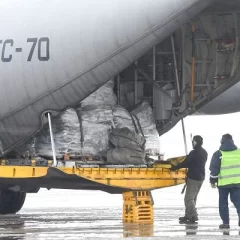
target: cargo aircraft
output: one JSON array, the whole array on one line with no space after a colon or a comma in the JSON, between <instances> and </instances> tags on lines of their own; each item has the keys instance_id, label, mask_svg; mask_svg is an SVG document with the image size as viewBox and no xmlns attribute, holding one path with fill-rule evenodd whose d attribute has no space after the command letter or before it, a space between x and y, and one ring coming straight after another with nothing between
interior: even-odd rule
<instances>
[{"instance_id":1,"label":"cargo aircraft","mask_svg":"<svg viewBox=\"0 0 240 240\"><path fill-rule=\"evenodd\" d=\"M31 162L29 167L21 166L20 162L6 160L7 154L32 137L54 116L68 107L73 107L96 90L110 79L115 79L115 88L119 105L127 101L130 108L146 99L152 106L159 135L164 134L186 116L196 114L223 114L236 112L240 109L240 2L235 0L91 0L0 0L0 72L1 94L0 109L0 152L1 160L0 181L1 195L0 213L9 213L18 211L23 204L26 192L37 192L40 187L55 188L97 189L112 192L124 192L126 185L112 185L103 181L91 182L87 173L81 183L77 183L78 179L74 168L68 182L61 179L62 176L56 168L50 168L43 173ZM146 189L157 189L160 185L145 185ZM6 200L15 198L15 204ZM138 189L134 184L131 189ZM28 174L32 177L27 181ZM2 202L9 204L3 206ZM45 175L44 179L38 180Z\"/></svg>"}]
</instances>

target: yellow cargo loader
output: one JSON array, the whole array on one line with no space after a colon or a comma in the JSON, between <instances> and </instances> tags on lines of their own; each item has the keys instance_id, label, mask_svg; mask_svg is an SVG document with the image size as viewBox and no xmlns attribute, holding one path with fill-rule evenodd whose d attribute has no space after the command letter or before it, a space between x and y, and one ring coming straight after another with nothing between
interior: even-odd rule
<instances>
[{"instance_id":1,"label":"yellow cargo loader","mask_svg":"<svg viewBox=\"0 0 240 240\"><path fill-rule=\"evenodd\" d=\"M170 159L166 161L160 161L156 162L150 166L146 165L109 165L91 161L86 162L74 160L58 161L56 166L53 167L53 160L48 160L4 159L0 160L0 187L1 191L0 198L0 214L16 213L21 209L25 201L26 193L37 193L40 188L54 189L64 189L99 190L114 194L122 194L124 202L123 207L123 222L146 223L153 223L153 202L151 190L173 186L184 183L186 171L182 169L178 171L170 171L171 164L175 165L183 161L185 157L179 157Z\"/></svg>"}]
</instances>

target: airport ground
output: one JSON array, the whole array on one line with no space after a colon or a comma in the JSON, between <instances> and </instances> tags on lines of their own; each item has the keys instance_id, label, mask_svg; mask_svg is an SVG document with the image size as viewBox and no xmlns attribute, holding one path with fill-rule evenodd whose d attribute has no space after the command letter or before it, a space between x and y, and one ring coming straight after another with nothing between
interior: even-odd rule
<instances>
[{"instance_id":1,"label":"airport ground","mask_svg":"<svg viewBox=\"0 0 240 240\"><path fill-rule=\"evenodd\" d=\"M149 225L123 224L121 219L122 217L122 195L110 195L106 193L96 191L42 190L37 194L29 194L22 210L16 215L11 215L1 216L0 223L0 239L10 240L17 239L27 240L54 239L121 239L125 238L130 239L137 237L141 239L150 239L175 240L186 239L190 240L221 239L239 239L239 233L240 229L237 225L238 218L234 208L230 203L231 227L230 231L224 232L217 228L220 222L217 205L218 198L216 189L211 189L206 181L198 198L199 223L196 225L180 225L178 222L178 217L183 215L183 195L180 193L183 186L179 186L153 191L153 195L155 202L155 220L154 225Z\"/></svg>"}]
</instances>

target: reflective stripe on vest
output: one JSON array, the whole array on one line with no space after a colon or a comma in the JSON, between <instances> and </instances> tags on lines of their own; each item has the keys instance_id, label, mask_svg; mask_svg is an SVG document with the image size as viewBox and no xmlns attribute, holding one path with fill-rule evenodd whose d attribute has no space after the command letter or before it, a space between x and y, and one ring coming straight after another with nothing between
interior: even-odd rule
<instances>
[{"instance_id":1,"label":"reflective stripe on vest","mask_svg":"<svg viewBox=\"0 0 240 240\"><path fill-rule=\"evenodd\" d=\"M221 161L221 165L220 172L218 178L218 186L223 186L231 184L240 184L240 150L236 150L232 151L221 151L222 157Z\"/></svg>"}]
</instances>

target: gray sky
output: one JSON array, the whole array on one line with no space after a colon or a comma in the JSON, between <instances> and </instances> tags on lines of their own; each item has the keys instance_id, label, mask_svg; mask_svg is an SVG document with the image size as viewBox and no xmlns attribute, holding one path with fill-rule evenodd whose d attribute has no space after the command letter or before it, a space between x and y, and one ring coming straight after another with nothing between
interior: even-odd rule
<instances>
[{"instance_id":1,"label":"gray sky","mask_svg":"<svg viewBox=\"0 0 240 240\"><path fill-rule=\"evenodd\" d=\"M219 149L221 136L226 133L230 133L233 137L235 143L239 148L240 144L240 130L239 126L240 120L240 113L231 114L212 116L190 116L184 119L188 144L188 152L192 149L190 138L190 134L196 135L200 135L203 137L204 141L203 147L206 149L209 155L208 159L207 168L208 168L212 155L215 151ZM161 152L165 153L165 159L172 157L178 156L185 155L182 133L181 123L177 123L179 124L160 138L161 140Z\"/></svg>"}]
</instances>

